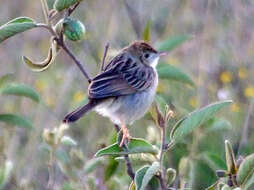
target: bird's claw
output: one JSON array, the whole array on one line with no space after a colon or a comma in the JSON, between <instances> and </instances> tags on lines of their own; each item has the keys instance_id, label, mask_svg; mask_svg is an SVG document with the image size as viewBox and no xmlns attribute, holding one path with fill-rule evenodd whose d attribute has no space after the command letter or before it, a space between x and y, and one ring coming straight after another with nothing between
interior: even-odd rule
<instances>
[{"instance_id":1,"label":"bird's claw","mask_svg":"<svg viewBox=\"0 0 254 190\"><path fill-rule=\"evenodd\" d=\"M123 133L122 138L120 143L120 147L122 147L123 146L125 141L127 140L127 143L129 143L131 137L127 128L126 127L122 127L122 131Z\"/></svg>"}]
</instances>

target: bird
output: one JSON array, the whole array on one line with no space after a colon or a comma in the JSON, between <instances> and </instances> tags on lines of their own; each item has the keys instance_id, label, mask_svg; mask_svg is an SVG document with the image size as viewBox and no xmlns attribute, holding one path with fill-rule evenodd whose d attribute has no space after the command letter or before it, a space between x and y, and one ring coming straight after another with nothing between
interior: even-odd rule
<instances>
[{"instance_id":1,"label":"bird","mask_svg":"<svg viewBox=\"0 0 254 190\"><path fill-rule=\"evenodd\" d=\"M88 103L78 108L65 116L63 120L64 123L71 123L76 121L91 110L94 110L101 115L107 117L115 124L120 126L122 131L122 138L119 146L122 147L125 142L129 142L131 137L128 130L127 125L132 125L135 120L141 119L149 109L154 99L158 83L158 75L156 67L160 57L166 53L155 50L151 45L143 41L135 41L123 49L113 58L108 62L100 73L92 79L88 87Z\"/></svg>"}]
</instances>

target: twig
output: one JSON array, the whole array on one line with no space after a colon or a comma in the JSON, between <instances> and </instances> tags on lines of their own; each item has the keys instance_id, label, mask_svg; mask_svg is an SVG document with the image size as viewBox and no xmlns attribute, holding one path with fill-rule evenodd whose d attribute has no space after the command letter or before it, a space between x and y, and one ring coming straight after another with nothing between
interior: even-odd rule
<instances>
[{"instance_id":1,"label":"twig","mask_svg":"<svg viewBox=\"0 0 254 190\"><path fill-rule=\"evenodd\" d=\"M77 3L73 6L73 7L68 9L68 15L69 17L78 6L79 6L80 2L79 2Z\"/></svg>"},{"instance_id":2,"label":"twig","mask_svg":"<svg viewBox=\"0 0 254 190\"><path fill-rule=\"evenodd\" d=\"M135 176L135 174L131 163L128 155L125 155L124 158L125 158L125 162L127 167L127 172L131 179L134 180ZM116 125L114 125L117 132L121 131L120 130L120 127L119 126L115 124ZM127 149L128 148L124 145L123 144L123 148Z\"/></svg>"},{"instance_id":3,"label":"twig","mask_svg":"<svg viewBox=\"0 0 254 190\"><path fill-rule=\"evenodd\" d=\"M41 0L41 3L43 11L44 17L47 25L48 23L49 25L49 12L48 5L46 1L47 0Z\"/></svg>"},{"instance_id":4,"label":"twig","mask_svg":"<svg viewBox=\"0 0 254 190\"><path fill-rule=\"evenodd\" d=\"M84 76L85 76L89 83L91 82L91 79L86 71L80 62L66 45L63 41L58 40L57 43L58 41L58 43L68 55L72 58L74 62L78 67Z\"/></svg>"},{"instance_id":5,"label":"twig","mask_svg":"<svg viewBox=\"0 0 254 190\"><path fill-rule=\"evenodd\" d=\"M101 71L105 70L104 69L105 61L109 47L109 44L108 41L105 47L104 54L101 66Z\"/></svg>"},{"instance_id":6,"label":"twig","mask_svg":"<svg viewBox=\"0 0 254 190\"><path fill-rule=\"evenodd\" d=\"M159 179L161 187L162 190L166 190L166 186L164 180L165 175L165 171L163 167L163 159L164 153L166 146L166 141L165 134L166 130L165 129L166 125L165 125L161 127L160 126L161 132L161 145L159 155L159 160L161 171L161 176L160 174Z\"/></svg>"},{"instance_id":7,"label":"twig","mask_svg":"<svg viewBox=\"0 0 254 190\"><path fill-rule=\"evenodd\" d=\"M57 36L57 35L51 26L44 24L37 24L37 27L41 27L47 29L54 37L54 41L55 39L58 44L58 45L62 47L62 48L70 57L78 67L84 76L85 76L89 83L91 82L91 79L86 71L80 62L71 51L64 42L63 40L64 39Z\"/></svg>"},{"instance_id":8,"label":"twig","mask_svg":"<svg viewBox=\"0 0 254 190\"><path fill-rule=\"evenodd\" d=\"M162 176L160 175L156 177L159 179L160 185L162 190L167 190L167 188L164 182L164 180Z\"/></svg>"},{"instance_id":9,"label":"twig","mask_svg":"<svg viewBox=\"0 0 254 190\"><path fill-rule=\"evenodd\" d=\"M48 166L49 178L47 186L47 190L54 190L55 180L55 170L54 166L55 156L55 147L52 147L51 151L50 152L50 158Z\"/></svg>"},{"instance_id":10,"label":"twig","mask_svg":"<svg viewBox=\"0 0 254 190\"><path fill-rule=\"evenodd\" d=\"M238 149L237 155L239 156L242 148L246 143L248 141L249 125L250 127L249 123L252 112L253 114L254 104L254 99L253 97L250 101L250 103L247 114L245 120L245 122L243 128L241 137Z\"/></svg>"}]
</instances>

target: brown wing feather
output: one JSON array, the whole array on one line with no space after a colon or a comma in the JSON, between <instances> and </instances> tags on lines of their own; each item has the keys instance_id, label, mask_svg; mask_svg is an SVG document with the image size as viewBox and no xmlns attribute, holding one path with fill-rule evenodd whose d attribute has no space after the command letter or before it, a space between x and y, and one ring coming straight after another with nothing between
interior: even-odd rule
<instances>
[{"instance_id":1,"label":"brown wing feather","mask_svg":"<svg viewBox=\"0 0 254 190\"><path fill-rule=\"evenodd\" d=\"M120 55L111 61L105 68L104 72L99 74L94 78L89 86L89 98L97 99L127 95L132 94L136 92L145 90L150 86L153 80L152 79L154 72L152 68L144 65L141 63L136 63L130 58L125 59Z\"/></svg>"}]
</instances>

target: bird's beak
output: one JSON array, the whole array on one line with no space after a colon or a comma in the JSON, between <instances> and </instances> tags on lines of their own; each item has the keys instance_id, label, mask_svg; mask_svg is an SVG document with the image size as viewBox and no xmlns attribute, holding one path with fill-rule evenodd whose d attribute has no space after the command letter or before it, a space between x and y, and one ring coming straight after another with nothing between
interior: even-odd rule
<instances>
[{"instance_id":1,"label":"bird's beak","mask_svg":"<svg viewBox=\"0 0 254 190\"><path fill-rule=\"evenodd\" d=\"M159 57L167 55L167 52L160 52L158 53Z\"/></svg>"}]
</instances>

